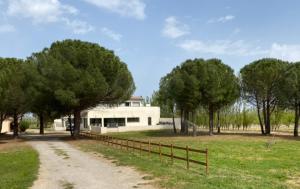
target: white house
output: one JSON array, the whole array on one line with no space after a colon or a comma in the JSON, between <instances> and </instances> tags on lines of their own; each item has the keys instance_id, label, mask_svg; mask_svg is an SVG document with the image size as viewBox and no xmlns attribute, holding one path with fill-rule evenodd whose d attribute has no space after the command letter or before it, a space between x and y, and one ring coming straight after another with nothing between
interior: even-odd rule
<instances>
[{"instance_id":1,"label":"white house","mask_svg":"<svg viewBox=\"0 0 300 189\"><path fill-rule=\"evenodd\" d=\"M131 131L144 130L161 129L167 127L158 125L160 120L160 107L157 107L143 104L143 97L132 96L131 99L117 106L110 106L100 105L94 108L89 109L81 112L81 130L90 130L94 132L98 132L103 133L112 132ZM66 126L68 125L68 120L65 116L64 118L55 120L54 123L54 130L66 130Z\"/></svg>"}]
</instances>

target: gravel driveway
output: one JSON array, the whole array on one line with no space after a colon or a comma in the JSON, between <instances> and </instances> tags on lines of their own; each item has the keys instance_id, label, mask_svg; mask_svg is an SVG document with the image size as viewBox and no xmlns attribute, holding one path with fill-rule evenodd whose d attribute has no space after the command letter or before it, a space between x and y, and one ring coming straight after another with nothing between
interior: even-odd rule
<instances>
[{"instance_id":1,"label":"gravel driveway","mask_svg":"<svg viewBox=\"0 0 300 189\"><path fill-rule=\"evenodd\" d=\"M41 140L43 137L36 139L32 138L28 143L32 145L39 153L40 162L40 166L38 179L34 183L32 189L76 189L126 189L133 188L154 189L147 181L142 179L143 175L129 167L117 166L106 159L91 154L86 152L83 152L60 140L53 138L45 140Z\"/></svg>"}]
</instances>

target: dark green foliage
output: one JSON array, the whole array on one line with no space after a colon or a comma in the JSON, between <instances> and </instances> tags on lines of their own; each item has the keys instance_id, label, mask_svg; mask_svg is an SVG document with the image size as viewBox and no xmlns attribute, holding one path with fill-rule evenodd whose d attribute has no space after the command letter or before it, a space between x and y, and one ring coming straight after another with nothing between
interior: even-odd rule
<instances>
[{"instance_id":1,"label":"dark green foliage","mask_svg":"<svg viewBox=\"0 0 300 189\"><path fill-rule=\"evenodd\" d=\"M20 122L19 128L21 132L25 132L30 126L30 122L23 120Z\"/></svg>"},{"instance_id":2,"label":"dark green foliage","mask_svg":"<svg viewBox=\"0 0 300 189\"><path fill-rule=\"evenodd\" d=\"M45 78L49 91L48 95L53 98L54 103L57 110L66 114L74 114L75 128L75 135L78 135L80 120L80 111L93 107L101 103L112 104L123 102L129 98L135 89L133 79L125 63L121 62L119 58L112 52L96 44L77 40L66 40L53 43L49 49L45 49L40 53L34 54L31 59L37 62L39 72L42 77Z\"/></svg>"},{"instance_id":3,"label":"dark green foliage","mask_svg":"<svg viewBox=\"0 0 300 189\"><path fill-rule=\"evenodd\" d=\"M1 101L0 105L4 115L8 115L14 118L14 124L13 122L14 130L14 136L18 136L18 120L19 116L23 114L29 110L30 101L32 99L29 92L29 82L31 78L31 74L30 73L31 67L22 60L13 58L7 58L3 59L0 59L1 81L0 80L1 90Z\"/></svg>"},{"instance_id":4,"label":"dark green foliage","mask_svg":"<svg viewBox=\"0 0 300 189\"><path fill-rule=\"evenodd\" d=\"M240 96L238 81L234 74L232 69L217 59L204 60L202 59L195 59L193 60L187 60L179 67L174 68L171 73L170 73L161 79L159 94L162 99L161 103L170 104L170 107L176 106L181 112L181 116L184 120L182 126L181 132L187 133L188 129L188 126L187 122L191 119L193 123L195 120L194 116L197 108L201 105L210 113L210 134L212 134L213 122L213 114L220 109L233 103ZM195 127L194 129L194 135L195 133Z\"/></svg>"},{"instance_id":5,"label":"dark green foliage","mask_svg":"<svg viewBox=\"0 0 300 189\"><path fill-rule=\"evenodd\" d=\"M210 130L210 134L214 134L213 133L214 122L213 124L214 117L214 113L224 107L232 104L239 98L240 94L238 80L234 74L233 70L228 66L222 63L221 60L215 59L206 60L201 77L202 85L200 85L200 89L202 96L202 100L200 101L201 105L207 108L209 113L210 127L209 125Z\"/></svg>"},{"instance_id":6,"label":"dark green foliage","mask_svg":"<svg viewBox=\"0 0 300 189\"><path fill-rule=\"evenodd\" d=\"M270 121L272 112L273 112L278 104L278 98L276 92L280 87L278 86L282 78L288 63L277 59L265 58L253 62L247 65L240 70L242 84L243 94L243 98L253 105L257 107L257 111L260 122L262 134L270 134L271 130L271 123Z\"/></svg>"},{"instance_id":7,"label":"dark green foliage","mask_svg":"<svg viewBox=\"0 0 300 189\"><path fill-rule=\"evenodd\" d=\"M298 136L299 119L300 107L300 62L298 62L288 66L286 70L283 74L283 76L280 82L276 91L277 96L279 99L280 105L285 108L292 109L293 109L295 113L294 114L294 136Z\"/></svg>"}]
</instances>

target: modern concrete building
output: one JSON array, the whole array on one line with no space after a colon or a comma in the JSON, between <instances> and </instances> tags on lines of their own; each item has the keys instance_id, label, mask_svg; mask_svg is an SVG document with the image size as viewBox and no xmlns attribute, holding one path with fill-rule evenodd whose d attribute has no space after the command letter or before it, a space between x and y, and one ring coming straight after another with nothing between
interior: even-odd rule
<instances>
[{"instance_id":1,"label":"modern concrete building","mask_svg":"<svg viewBox=\"0 0 300 189\"><path fill-rule=\"evenodd\" d=\"M144 130L161 129L166 127L158 125L160 118L160 108L148 105L143 105L143 97L132 97L131 99L117 106L100 105L94 108L87 110L81 111L81 130L90 130L94 132L98 132L103 133L112 132L131 131ZM54 130L65 130L69 120L65 117L54 121Z\"/></svg>"}]
</instances>

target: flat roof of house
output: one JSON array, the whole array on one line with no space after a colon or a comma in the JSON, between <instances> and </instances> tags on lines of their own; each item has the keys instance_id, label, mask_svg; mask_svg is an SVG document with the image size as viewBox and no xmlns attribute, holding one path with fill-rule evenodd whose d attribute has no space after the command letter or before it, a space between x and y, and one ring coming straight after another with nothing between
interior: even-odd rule
<instances>
[{"instance_id":1,"label":"flat roof of house","mask_svg":"<svg viewBox=\"0 0 300 189\"><path fill-rule=\"evenodd\" d=\"M141 96L133 96L128 100L137 101L142 101L143 99L143 97Z\"/></svg>"}]
</instances>

